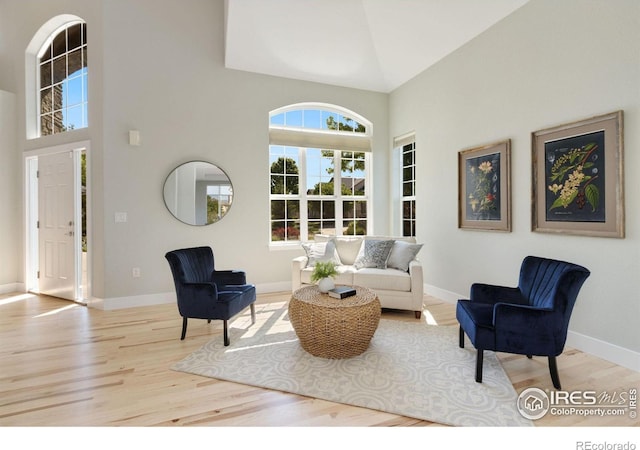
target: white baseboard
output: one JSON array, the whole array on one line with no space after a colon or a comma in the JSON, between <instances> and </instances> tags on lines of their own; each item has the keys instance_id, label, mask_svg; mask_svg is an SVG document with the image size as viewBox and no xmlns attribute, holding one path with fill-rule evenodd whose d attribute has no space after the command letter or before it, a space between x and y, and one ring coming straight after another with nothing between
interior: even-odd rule
<instances>
[{"instance_id":1,"label":"white baseboard","mask_svg":"<svg viewBox=\"0 0 640 450\"><path fill-rule=\"evenodd\" d=\"M640 353L588 336L569 330L567 337L566 345L573 348L577 349L589 354L614 363L632 370L640 372Z\"/></svg>"},{"instance_id":2,"label":"white baseboard","mask_svg":"<svg viewBox=\"0 0 640 450\"><path fill-rule=\"evenodd\" d=\"M0 285L0 294L5 294L17 292L25 292L25 288L24 283L20 283L16 282L15 283L11 283Z\"/></svg>"},{"instance_id":3,"label":"white baseboard","mask_svg":"<svg viewBox=\"0 0 640 450\"><path fill-rule=\"evenodd\" d=\"M166 292L168 293L151 294L143 295L112 298L106 298L106 299L94 297L87 301L87 305L92 308L100 309L105 311L138 307L149 306L163 304L176 303L176 299L175 292Z\"/></svg>"},{"instance_id":4,"label":"white baseboard","mask_svg":"<svg viewBox=\"0 0 640 450\"><path fill-rule=\"evenodd\" d=\"M569 330L567 338L566 345L581 351L635 371L640 371L640 353L594 338ZM455 304L458 299L468 298L468 295L462 295L433 286L429 285L425 285L425 294L433 296L446 302Z\"/></svg>"},{"instance_id":5,"label":"white baseboard","mask_svg":"<svg viewBox=\"0 0 640 450\"><path fill-rule=\"evenodd\" d=\"M435 286L424 284L424 294L435 297L448 303L456 303L458 299L468 298L468 294L467 296L449 291L439 288Z\"/></svg>"},{"instance_id":6,"label":"white baseboard","mask_svg":"<svg viewBox=\"0 0 640 450\"><path fill-rule=\"evenodd\" d=\"M259 294L265 293L284 292L291 292L292 283L290 281L286 282L266 283L256 284L256 292Z\"/></svg>"},{"instance_id":7,"label":"white baseboard","mask_svg":"<svg viewBox=\"0 0 640 450\"><path fill-rule=\"evenodd\" d=\"M95 297L89 300L86 304L90 307L103 310L112 310L148 306L163 304L176 303L175 291L165 292L166 293L140 295L138 296L130 296L104 299ZM291 282L280 282L276 283L269 283L256 285L256 290L257 294L287 291L291 291Z\"/></svg>"}]
</instances>

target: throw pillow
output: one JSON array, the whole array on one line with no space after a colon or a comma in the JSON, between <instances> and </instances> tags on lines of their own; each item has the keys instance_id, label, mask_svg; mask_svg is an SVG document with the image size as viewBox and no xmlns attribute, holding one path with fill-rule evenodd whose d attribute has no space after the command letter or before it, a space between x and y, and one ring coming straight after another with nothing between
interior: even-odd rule
<instances>
[{"instance_id":1,"label":"throw pillow","mask_svg":"<svg viewBox=\"0 0 640 450\"><path fill-rule=\"evenodd\" d=\"M424 244L415 244L399 240L394 243L387 262L387 267L405 271L405 272L409 270L409 264L416 256Z\"/></svg>"},{"instance_id":2,"label":"throw pillow","mask_svg":"<svg viewBox=\"0 0 640 450\"><path fill-rule=\"evenodd\" d=\"M354 264L357 269L364 268L374 268L387 269L387 263L394 240L365 240L362 242L360 250Z\"/></svg>"},{"instance_id":3,"label":"throw pillow","mask_svg":"<svg viewBox=\"0 0 640 450\"><path fill-rule=\"evenodd\" d=\"M314 267L316 263L320 261L325 262L329 261L333 262L337 265L341 264L336 249L334 240L332 240L325 242L317 242L303 243L301 244L307 255L307 267Z\"/></svg>"},{"instance_id":4,"label":"throw pillow","mask_svg":"<svg viewBox=\"0 0 640 450\"><path fill-rule=\"evenodd\" d=\"M356 237L348 237L340 236L335 238L336 247L341 263L345 265L352 265L354 264L358 254L361 247L362 242L364 238L362 236Z\"/></svg>"}]
</instances>

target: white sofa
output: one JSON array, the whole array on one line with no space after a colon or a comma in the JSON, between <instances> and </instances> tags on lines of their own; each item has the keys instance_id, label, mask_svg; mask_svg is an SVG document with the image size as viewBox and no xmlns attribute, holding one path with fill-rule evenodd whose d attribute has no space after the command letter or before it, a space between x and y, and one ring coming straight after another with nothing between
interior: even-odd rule
<instances>
[{"instance_id":1,"label":"white sofa","mask_svg":"<svg viewBox=\"0 0 640 450\"><path fill-rule=\"evenodd\" d=\"M338 274L334 279L335 285L354 285L366 287L376 292L383 308L413 311L418 320L423 310L423 277L422 264L415 257L422 245L416 243L415 238L409 237L365 236L338 236L316 235L313 243L303 244L307 255L294 258L292 262L292 292L305 285L311 284L311 276L313 269L313 261L331 259L334 247L337 254L337 268ZM369 267L362 267L362 254L365 241L394 241L385 268ZM318 255L318 250L322 251L326 251L326 255Z\"/></svg>"}]
</instances>

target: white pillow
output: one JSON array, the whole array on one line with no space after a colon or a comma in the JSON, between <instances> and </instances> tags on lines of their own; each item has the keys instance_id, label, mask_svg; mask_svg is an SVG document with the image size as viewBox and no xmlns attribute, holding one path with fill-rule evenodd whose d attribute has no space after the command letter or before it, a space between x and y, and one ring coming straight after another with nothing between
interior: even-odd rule
<instances>
[{"instance_id":1,"label":"white pillow","mask_svg":"<svg viewBox=\"0 0 640 450\"><path fill-rule=\"evenodd\" d=\"M392 247L387 263L387 267L405 271L409 271L409 264L416 256L424 244L415 244L397 240Z\"/></svg>"},{"instance_id":2,"label":"white pillow","mask_svg":"<svg viewBox=\"0 0 640 450\"><path fill-rule=\"evenodd\" d=\"M372 268L387 269L387 263L394 240L363 240L357 257L354 263L354 267L358 269L363 268Z\"/></svg>"},{"instance_id":3,"label":"white pillow","mask_svg":"<svg viewBox=\"0 0 640 450\"><path fill-rule=\"evenodd\" d=\"M335 263L337 265L341 265L336 249L334 240L331 240L326 242L315 242L303 243L301 244L307 255L307 267L314 267L317 262L326 262L330 261Z\"/></svg>"},{"instance_id":4,"label":"white pillow","mask_svg":"<svg viewBox=\"0 0 640 450\"><path fill-rule=\"evenodd\" d=\"M345 265L353 265L358 255L363 240L363 236L357 237L348 237L340 236L335 238L336 247L341 263Z\"/></svg>"}]
</instances>

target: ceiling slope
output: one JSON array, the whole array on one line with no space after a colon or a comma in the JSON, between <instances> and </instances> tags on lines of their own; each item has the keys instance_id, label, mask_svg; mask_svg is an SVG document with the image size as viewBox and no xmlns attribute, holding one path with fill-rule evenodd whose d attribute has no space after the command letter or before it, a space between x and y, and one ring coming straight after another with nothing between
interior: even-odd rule
<instances>
[{"instance_id":1,"label":"ceiling slope","mask_svg":"<svg viewBox=\"0 0 640 450\"><path fill-rule=\"evenodd\" d=\"M381 92L390 92L432 65L525 4L528 0L272 0L226 0L226 23L225 64L227 68Z\"/></svg>"}]
</instances>

